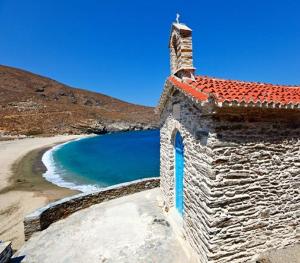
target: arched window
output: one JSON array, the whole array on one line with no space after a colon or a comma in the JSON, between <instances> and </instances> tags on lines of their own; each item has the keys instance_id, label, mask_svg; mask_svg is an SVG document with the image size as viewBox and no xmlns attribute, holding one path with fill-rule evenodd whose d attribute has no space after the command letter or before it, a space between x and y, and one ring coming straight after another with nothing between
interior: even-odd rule
<instances>
[{"instance_id":1,"label":"arched window","mask_svg":"<svg viewBox=\"0 0 300 263\"><path fill-rule=\"evenodd\" d=\"M178 67L178 40L176 35L175 34L172 36L171 45L171 61L172 73L175 73L177 71Z\"/></svg>"},{"instance_id":2,"label":"arched window","mask_svg":"<svg viewBox=\"0 0 300 263\"><path fill-rule=\"evenodd\" d=\"M174 52L176 56L176 58L178 58L178 54L177 39L175 35L174 35L172 39L172 46L174 50Z\"/></svg>"}]
</instances>

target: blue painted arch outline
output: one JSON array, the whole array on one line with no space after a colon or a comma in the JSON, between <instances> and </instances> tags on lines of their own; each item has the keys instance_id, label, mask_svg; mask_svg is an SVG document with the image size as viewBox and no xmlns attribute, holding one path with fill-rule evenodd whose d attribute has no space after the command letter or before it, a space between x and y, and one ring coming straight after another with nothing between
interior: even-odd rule
<instances>
[{"instance_id":1,"label":"blue painted arch outline","mask_svg":"<svg viewBox=\"0 0 300 263\"><path fill-rule=\"evenodd\" d=\"M176 209L181 216L183 215L184 209L184 148L183 139L179 131L177 131L175 135L174 149L175 161L174 178L175 176L175 205Z\"/></svg>"}]
</instances>

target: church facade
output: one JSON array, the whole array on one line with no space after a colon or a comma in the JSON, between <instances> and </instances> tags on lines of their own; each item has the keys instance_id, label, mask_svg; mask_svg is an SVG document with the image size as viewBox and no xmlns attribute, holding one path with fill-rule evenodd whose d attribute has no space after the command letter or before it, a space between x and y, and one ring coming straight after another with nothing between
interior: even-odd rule
<instances>
[{"instance_id":1,"label":"church facade","mask_svg":"<svg viewBox=\"0 0 300 263\"><path fill-rule=\"evenodd\" d=\"M170 51L171 75L166 81L157 110L160 115L161 126L160 133L160 160L161 186L165 211L176 214L178 225L186 239L196 252L200 263L222 263L226 262L237 263L251 262L263 252L300 243L300 86L286 86L227 80L195 75L192 52L192 30L184 24L173 23L169 45Z\"/></svg>"}]
</instances>

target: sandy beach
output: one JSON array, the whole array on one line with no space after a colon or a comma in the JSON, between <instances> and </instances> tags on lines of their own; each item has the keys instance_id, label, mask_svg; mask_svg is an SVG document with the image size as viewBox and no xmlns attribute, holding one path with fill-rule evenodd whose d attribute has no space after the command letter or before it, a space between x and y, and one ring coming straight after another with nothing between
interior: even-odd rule
<instances>
[{"instance_id":1,"label":"sandy beach","mask_svg":"<svg viewBox=\"0 0 300 263\"><path fill-rule=\"evenodd\" d=\"M45 180L42 176L45 168L41 161L41 157L46 150L57 144L82 137L82 135L62 135L51 137L29 138L16 140L4 141L0 141L0 240L11 240L13 243L13 248L18 249L24 243L23 222L24 216L34 210L48 203L66 196L78 193L77 191L59 187Z\"/></svg>"}]
</instances>

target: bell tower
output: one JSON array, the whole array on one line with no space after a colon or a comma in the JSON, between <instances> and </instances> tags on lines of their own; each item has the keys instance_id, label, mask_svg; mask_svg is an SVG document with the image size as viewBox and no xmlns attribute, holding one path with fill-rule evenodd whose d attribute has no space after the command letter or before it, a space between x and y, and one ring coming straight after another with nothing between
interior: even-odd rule
<instances>
[{"instance_id":1,"label":"bell tower","mask_svg":"<svg viewBox=\"0 0 300 263\"><path fill-rule=\"evenodd\" d=\"M171 34L169 43L170 55L170 60L171 74L176 76L180 78L187 78L194 79L194 75L195 69L193 66L192 43L192 30L186 25L179 22L179 15L177 14L176 22L172 24Z\"/></svg>"}]
</instances>

